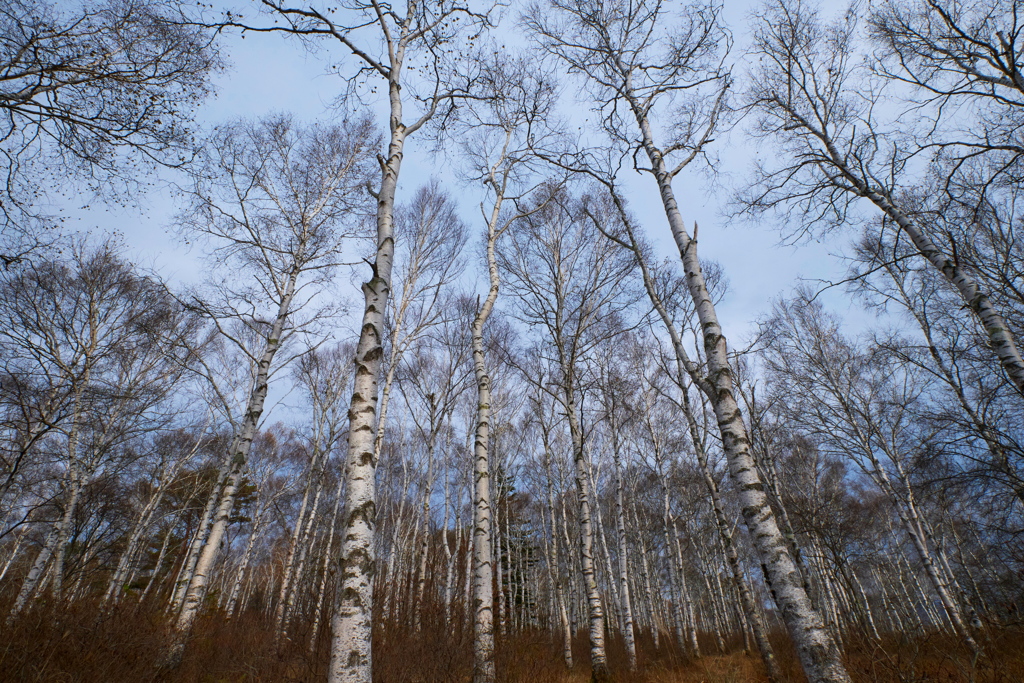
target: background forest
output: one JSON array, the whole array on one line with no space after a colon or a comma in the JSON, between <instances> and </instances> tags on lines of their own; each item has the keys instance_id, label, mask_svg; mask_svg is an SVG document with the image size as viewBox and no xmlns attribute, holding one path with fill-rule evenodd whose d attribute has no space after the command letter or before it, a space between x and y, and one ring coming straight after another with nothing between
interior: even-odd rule
<instances>
[{"instance_id":1,"label":"background forest","mask_svg":"<svg viewBox=\"0 0 1024 683\"><path fill-rule=\"evenodd\" d=\"M736 7L643 0L365 1L5 0L0 9L0 681L528 681L1015 682L1024 676L1024 248L1016 212L1024 165L1024 2L884 0L847 5L771 0ZM319 83L321 110L293 112L282 66L298 54ZM255 72L264 89L246 101L230 83Z\"/></svg>"}]
</instances>

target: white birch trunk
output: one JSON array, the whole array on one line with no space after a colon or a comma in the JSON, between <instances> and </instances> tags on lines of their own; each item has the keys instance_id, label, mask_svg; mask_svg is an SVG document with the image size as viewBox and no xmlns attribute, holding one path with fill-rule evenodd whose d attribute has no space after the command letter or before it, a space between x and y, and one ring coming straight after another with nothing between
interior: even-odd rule
<instances>
[{"instance_id":1,"label":"white birch trunk","mask_svg":"<svg viewBox=\"0 0 1024 683\"><path fill-rule=\"evenodd\" d=\"M604 641L605 620L603 606L598 586L594 561L594 534L591 512L593 496L590 486L590 466L584 446L582 431L578 419L575 393L571 384L563 387L574 453L574 469L578 498L581 572L583 580L588 612L592 678L597 683L610 680ZM575 373L573 368L563 368L570 377Z\"/></svg>"},{"instance_id":2,"label":"white birch trunk","mask_svg":"<svg viewBox=\"0 0 1024 683\"><path fill-rule=\"evenodd\" d=\"M315 650L320 625L322 618L322 613L330 567L334 544L334 539L339 522L339 509L344 496L345 476L340 476L333 509L330 518L330 526L323 552L323 563L321 569L321 579L317 596L317 600L313 615L310 640L310 653Z\"/></svg>"},{"instance_id":3,"label":"white birch trunk","mask_svg":"<svg viewBox=\"0 0 1024 683\"><path fill-rule=\"evenodd\" d=\"M262 528L263 515L262 510L256 515L247 545L239 565L235 572L235 576L230 594L224 609L227 618L230 619L235 615L235 608L238 602L238 598L243 585L245 574L248 568L252 554Z\"/></svg>"},{"instance_id":4,"label":"white birch trunk","mask_svg":"<svg viewBox=\"0 0 1024 683\"><path fill-rule=\"evenodd\" d=\"M797 122L821 142L838 176L833 182L837 186L867 199L888 216L912 242L920 255L939 271L943 278L951 284L969 309L977 316L1004 371L1020 393L1024 395L1024 360L1013 334L1002 315L998 312L978 281L961 267L956 261L945 254L926 231L893 201L888 192L869 183L857 168L851 167L828 133L817 128L780 99L778 104Z\"/></svg>"},{"instance_id":5,"label":"white birch trunk","mask_svg":"<svg viewBox=\"0 0 1024 683\"><path fill-rule=\"evenodd\" d=\"M172 533L174 525L170 525L162 543L154 564L154 567L146 586L140 595L138 601L140 603L144 602L156 580L160 572L160 569L163 563Z\"/></svg>"},{"instance_id":6,"label":"white birch trunk","mask_svg":"<svg viewBox=\"0 0 1024 683\"><path fill-rule=\"evenodd\" d=\"M175 631L167 655L167 665L176 666L180 661L194 622L207 593L207 589L221 549L236 496L245 472L248 456L266 400L271 366L282 341L299 274L296 267L288 275L275 320L267 337L264 350L258 362L253 386L239 430L234 439L229 469L208 539L202 549L183 601L182 609L175 624Z\"/></svg>"},{"instance_id":7,"label":"white birch trunk","mask_svg":"<svg viewBox=\"0 0 1024 683\"><path fill-rule=\"evenodd\" d=\"M328 677L329 683L372 683L372 616L374 569L374 539L376 523L376 498L375 487L378 386L383 350L384 318L390 289L394 252L393 217L395 196L407 130L402 121L402 102L400 92L400 71L407 39L404 35L392 55L392 64L387 73L390 108L390 139L387 158L381 162L382 176L377 198L377 246L372 278L362 286L365 304L359 339L354 359L355 375L349 414L350 426L345 472L346 484L344 515L345 525L339 567L340 595L332 623L332 646Z\"/></svg>"},{"instance_id":8,"label":"white birch trunk","mask_svg":"<svg viewBox=\"0 0 1024 683\"><path fill-rule=\"evenodd\" d=\"M848 683L850 678L841 660L839 651L813 606L770 506L750 451L748 435L735 395L727 344L698 259L696 241L688 234L678 207L670 173L659 149L655 146L647 112L629 91L627 98L639 124L644 148L651 163L670 229L684 267L686 283L701 325L708 376L701 383L710 401L717 420L731 476L736 486L743 516L766 573L766 577L796 649L804 671L811 683Z\"/></svg>"},{"instance_id":9,"label":"white birch trunk","mask_svg":"<svg viewBox=\"0 0 1024 683\"><path fill-rule=\"evenodd\" d=\"M288 601L290 594L293 571L298 550L305 525L307 508L309 504L309 499L314 480L318 482L317 496L323 483L319 476L323 473L318 469L318 460L322 456L318 433L313 445L313 453L307 475L307 481L291 538L283 570L281 584L275 614L275 622L274 633L275 643L279 643L286 630L284 626ZM310 514L311 519L316 514Z\"/></svg>"},{"instance_id":10,"label":"white birch trunk","mask_svg":"<svg viewBox=\"0 0 1024 683\"><path fill-rule=\"evenodd\" d=\"M622 468L618 427L612 414L610 425L612 436L612 449L616 488L615 509L615 518L618 546L618 567L620 587L620 597L623 615L623 632L627 653L629 670L634 671L637 666L637 656L634 629L634 617L629 585L628 550L624 510L625 486Z\"/></svg>"},{"instance_id":11,"label":"white birch trunk","mask_svg":"<svg viewBox=\"0 0 1024 683\"><path fill-rule=\"evenodd\" d=\"M10 624L17 615L23 610L29 599L38 586L51 557L58 537L58 524L54 524L47 536L42 547L22 584L11 611L8 616L6 623Z\"/></svg>"},{"instance_id":12,"label":"white birch trunk","mask_svg":"<svg viewBox=\"0 0 1024 683\"><path fill-rule=\"evenodd\" d=\"M206 540L216 507L221 495L221 491L228 475L232 455L235 450L236 437L234 437L218 473L218 477L208 497L199 526L190 543L187 555L179 571L175 584L175 589L170 602L170 612L176 615L180 614L186 593L191 582L200 553Z\"/></svg>"}]
</instances>

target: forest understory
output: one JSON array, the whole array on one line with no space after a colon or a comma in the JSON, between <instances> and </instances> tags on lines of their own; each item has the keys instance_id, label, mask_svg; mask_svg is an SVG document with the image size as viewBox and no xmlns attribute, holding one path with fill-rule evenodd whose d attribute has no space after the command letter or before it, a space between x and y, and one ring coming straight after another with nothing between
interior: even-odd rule
<instances>
[{"instance_id":1,"label":"forest understory","mask_svg":"<svg viewBox=\"0 0 1024 683\"><path fill-rule=\"evenodd\" d=\"M322 632L314 652L308 650L305 633L298 628L291 639L275 647L272 620L260 609L253 608L228 621L217 611L207 612L197 623L193 639L180 666L170 671L160 666L171 624L158 605L126 605L101 613L96 604L87 601L60 608L42 605L12 626L0 626L0 681L7 683L111 683L115 682L204 683L303 682L324 680L329 658L329 633ZM991 630L983 653L972 667L972 655L956 638L941 633L911 636L891 634L879 641L852 636L845 649L845 663L852 678L859 683L1018 683L1024 670L1024 635L1017 628ZM725 642L726 652L719 652L713 634L699 634L703 656L695 657L664 634L656 648L650 630L637 636L638 669L629 672L624 642L617 634L607 640L610 680L619 683L761 683L768 680L755 649L746 650L738 635ZM419 634L406 622L384 624L379 621L374 636L374 681L393 683L460 683L472 680L472 628L466 623L445 624L441 610L423 620ZM575 665L571 671L563 664L559 633L536 629L496 637L497 680L507 683L585 683L592 680L587 661L588 640L585 630L577 632L573 645ZM784 631L776 627L771 636L785 681L799 683L806 680Z\"/></svg>"}]
</instances>

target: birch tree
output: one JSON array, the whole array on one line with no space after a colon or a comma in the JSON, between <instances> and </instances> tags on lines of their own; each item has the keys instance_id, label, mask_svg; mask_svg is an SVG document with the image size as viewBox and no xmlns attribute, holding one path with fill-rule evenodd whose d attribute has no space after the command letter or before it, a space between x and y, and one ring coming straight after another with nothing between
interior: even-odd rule
<instances>
[{"instance_id":1,"label":"birch tree","mask_svg":"<svg viewBox=\"0 0 1024 683\"><path fill-rule=\"evenodd\" d=\"M487 18L458 0L428 3L409 0L402 8L371 0L352 3L341 16L326 8L295 6L279 0L261 0L274 25L252 26L229 19L228 24L252 31L286 32L309 38L319 38L337 46L357 64L358 75L381 80L388 103L387 153L378 156L381 174L378 189L371 192L377 201L376 248L371 264L372 276L363 286L365 305L354 362L356 378L351 402L345 512L346 528L340 562L341 596L333 622L334 642L329 680L369 683L372 671L371 628L375 510L374 477L376 463L375 440L377 429L378 387L384 332L384 318L392 282L395 197L406 140L447 107L454 95L444 78L447 56L442 46L470 36L488 23ZM411 100L423 105L409 118L404 109ZM425 76L422 82L410 76L420 69Z\"/></svg>"},{"instance_id":2,"label":"birch tree","mask_svg":"<svg viewBox=\"0 0 1024 683\"><path fill-rule=\"evenodd\" d=\"M848 345L836 328L836 322L827 318L819 305L807 302L806 298L792 306L778 305L774 319L775 333L770 357L773 370L786 380L795 404L801 406L793 416L800 420L807 420L816 435L840 453L846 452L892 501L932 585L956 633L974 653L980 651L954 587L950 587L950 578L935 558L918 497L910 478L909 452L923 448L916 440L909 410L919 399L923 389L911 374L901 378L885 363L883 354L861 355ZM844 444L837 449L834 440L838 436ZM795 396L809 399L805 404ZM930 440L927 432L919 438Z\"/></svg>"},{"instance_id":3,"label":"birch tree","mask_svg":"<svg viewBox=\"0 0 1024 683\"><path fill-rule=\"evenodd\" d=\"M12 608L11 617L22 611L45 577L54 596L61 597L65 555L72 527L85 489L117 453L117 447L131 434L147 428L147 422L157 420L151 409L165 398L178 372L174 346L194 331L191 323L160 283L136 273L119 255L111 242L94 247L81 240L71 245L65 261L42 261L10 274L5 283L7 325L0 337L8 372L35 386L46 399L25 426L7 480L0 503L9 509L30 507L37 492L22 489L18 471L28 459L38 457L39 436L48 431L57 440L55 459L47 455L37 464L57 467L63 473L57 494L59 515L25 578Z\"/></svg>"},{"instance_id":4,"label":"birch tree","mask_svg":"<svg viewBox=\"0 0 1024 683\"><path fill-rule=\"evenodd\" d=\"M547 13L536 7L527 18L527 26L543 48L581 76L600 115L605 133L631 154L643 155L649 165L641 168L655 180L669 226L684 267L687 288L701 324L707 369L700 387L712 403L733 479L742 502L743 515L766 571L766 575L808 678L813 681L849 681L839 653L808 597L767 500L749 452L749 441L735 394L726 341L698 259L696 239L687 231L679 206L674 182L691 161L704 157L715 132L730 77L721 64L728 39L719 23L718 8L706 6L689 6L675 19L660 2L604 2L600 3L552 2ZM678 123L661 125L658 116L674 118Z\"/></svg>"},{"instance_id":5,"label":"birch tree","mask_svg":"<svg viewBox=\"0 0 1024 683\"><path fill-rule=\"evenodd\" d=\"M288 343L296 337L310 339L329 311L316 299L343 260L346 239L358 235L358 214L366 209L358 188L366 179L367 149L374 147L372 129L366 120L330 127L300 128L283 117L255 123L240 122L226 127L211 141L209 156L188 195L190 206L180 219L185 230L210 240L217 256L239 270L211 286L205 299L194 296L192 305L215 323L220 333L245 359L251 384L241 416L233 419L234 436L222 468L223 481L210 528L185 593L168 656L170 665L178 663L210 582L245 469L249 450L261 418L272 375L304 350ZM274 362L282 347L293 355ZM253 279L238 280L239 271Z\"/></svg>"},{"instance_id":6,"label":"birch tree","mask_svg":"<svg viewBox=\"0 0 1024 683\"><path fill-rule=\"evenodd\" d=\"M764 164L756 173L754 185L744 201L755 212L786 204L796 205L803 215L804 229L826 229L844 225L857 199L865 199L878 209L890 225L912 243L918 255L936 269L974 315L987 336L996 361L1019 392L1024 393L1024 359L1014 333L981 277L959 262L954 241L947 250L945 237L914 195L918 180L907 171L913 159L901 145L888 142L916 134L911 130L902 130L880 117L874 105L885 101L857 63L858 17L852 10L834 22L824 22L813 8L796 3L776 2L766 5L755 28L755 54L763 59L753 75L748 105L759 114L757 133L781 146L783 164ZM860 84L869 89L870 97L859 101L850 94Z\"/></svg>"},{"instance_id":7,"label":"birch tree","mask_svg":"<svg viewBox=\"0 0 1024 683\"><path fill-rule=\"evenodd\" d=\"M304 474L305 486L293 529L283 570L275 617L275 638L281 640L288 633L288 621L293 612L305 568L314 559L309 556L315 533L314 526L321 518L319 511L327 480L329 462L339 446L344 435L346 413L343 408L343 393L346 388L345 379L339 375L338 355L344 350L340 345L326 350L314 350L299 359L294 371L297 381L304 391L311 412L309 443L310 458ZM331 542L333 539L335 514L331 518ZM330 541L325 552L330 555Z\"/></svg>"},{"instance_id":8,"label":"birch tree","mask_svg":"<svg viewBox=\"0 0 1024 683\"><path fill-rule=\"evenodd\" d=\"M148 0L59 3L44 1L11 0L0 11L0 109L4 117L0 129L0 175L3 179L0 203L0 262L6 267L24 258L35 247L53 243L46 229L54 226L47 203L55 199L53 189L75 185L87 192L121 195L139 187L139 171L156 162L176 167L186 160L191 139L190 123L196 107L210 91L209 79L221 64L210 31L176 20L176 1Z\"/></svg>"},{"instance_id":9,"label":"birch tree","mask_svg":"<svg viewBox=\"0 0 1024 683\"><path fill-rule=\"evenodd\" d=\"M577 493L581 570L587 598L590 633L591 665L595 680L605 680L609 676L604 638L605 608L598 588L595 561L595 492L592 487L590 449L581 421L582 396L586 386L584 361L595 346L614 331L602 324L606 318L620 315L634 300L630 298L628 276L631 264L613 244L600 238L598 232L584 215L579 200L564 192L540 211L520 219L510 235L507 249L499 254L498 264L511 275L510 289L520 298L518 316L542 332L538 353L548 355L556 373L543 387L554 395L565 412L572 440Z\"/></svg>"},{"instance_id":10,"label":"birch tree","mask_svg":"<svg viewBox=\"0 0 1024 683\"><path fill-rule=\"evenodd\" d=\"M495 680L494 653L491 487L490 482L491 381L485 351L485 327L499 297L501 279L496 255L498 241L515 221L543 208L546 198L527 198L532 193L550 196L555 184L542 189L531 184L539 160L536 151L551 143L554 136L549 119L555 102L554 82L548 75L536 73L535 66L521 56L486 60L481 55L479 71L473 74L468 90L475 95L464 110L458 131L469 138L462 146L472 180L481 184L487 190L490 207L480 206L486 229L484 240L485 263L488 275L487 295L478 306L470 331L477 392L477 409L474 434L473 549L474 683L491 683Z\"/></svg>"}]
</instances>

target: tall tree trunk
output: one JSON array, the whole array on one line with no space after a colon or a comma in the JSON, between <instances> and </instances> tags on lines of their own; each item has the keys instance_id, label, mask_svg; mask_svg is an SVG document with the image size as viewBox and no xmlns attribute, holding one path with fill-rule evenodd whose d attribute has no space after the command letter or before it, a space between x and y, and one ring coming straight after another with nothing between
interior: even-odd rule
<instances>
[{"instance_id":1,"label":"tall tree trunk","mask_svg":"<svg viewBox=\"0 0 1024 683\"><path fill-rule=\"evenodd\" d=\"M51 593L55 598L59 598L61 594L66 550L79 500L88 475L87 471L79 461L77 453L80 429L79 425L80 415L80 393L75 399L75 413L72 420L71 432L68 443L70 463L69 470L70 488L64 512L58 525L58 531L53 552L53 563L51 568L52 584Z\"/></svg>"},{"instance_id":2,"label":"tall tree trunk","mask_svg":"<svg viewBox=\"0 0 1024 683\"><path fill-rule=\"evenodd\" d=\"M590 485L590 466L577 413L575 390L571 384L574 369L562 367L569 379L563 390L573 446L574 464L578 503L581 571L588 611L592 681L600 683L610 680L604 640L605 619L602 601L598 587L594 557L594 533L591 511L594 498Z\"/></svg>"},{"instance_id":3,"label":"tall tree trunk","mask_svg":"<svg viewBox=\"0 0 1024 683\"><path fill-rule=\"evenodd\" d=\"M732 535L731 526L725 513L718 484L713 475L703 441L700 437L699 426L693 413L685 383L682 363L679 363L680 380L683 391L681 404L688 426L691 439L712 505L719 537L735 587L740 597L741 607L748 623L769 679L773 683L783 679L764 625L757 610L748 584L744 576Z\"/></svg>"},{"instance_id":4,"label":"tall tree trunk","mask_svg":"<svg viewBox=\"0 0 1024 683\"><path fill-rule=\"evenodd\" d=\"M780 99L779 103L793 119L820 141L837 173L834 181L836 185L856 195L866 198L891 219L910 240L919 254L951 284L967 307L976 315L988 338L990 347L996 355L1004 371L1020 394L1024 395L1024 359L1011 330L979 282L953 258L944 253L925 229L904 210L886 190L869 183L859 169L851 166L828 133L817 128Z\"/></svg>"},{"instance_id":5,"label":"tall tree trunk","mask_svg":"<svg viewBox=\"0 0 1024 683\"><path fill-rule=\"evenodd\" d=\"M566 608L562 573L559 566L558 538L559 534L555 508L555 504L551 466L551 455L548 440L548 432L546 424L541 419L541 425L544 453L545 484L547 499L547 509L550 520L550 547L547 561L550 581L554 589L555 607L558 613L562 634L563 660L567 669L571 670L573 666L572 641L573 636L572 629Z\"/></svg>"},{"instance_id":6,"label":"tall tree trunk","mask_svg":"<svg viewBox=\"0 0 1024 683\"><path fill-rule=\"evenodd\" d=\"M390 109L390 140L386 159L381 159L382 177L377 195L376 236L376 252L371 279L362 285L365 305L354 361L355 375L349 414L350 425L345 472L346 482L344 512L345 528L339 562L340 597L332 621L332 646L328 677L329 683L372 683L372 615L375 562L373 546L376 526L375 453L377 421L378 385L383 353L384 319L391 285L394 250L393 211L407 129L402 120L402 101L400 93L401 62L406 44L403 38L387 74Z\"/></svg>"},{"instance_id":7,"label":"tall tree trunk","mask_svg":"<svg viewBox=\"0 0 1024 683\"><path fill-rule=\"evenodd\" d=\"M750 451L747 431L736 399L727 343L698 258L697 243L688 233L678 207L672 183L673 177L666 165L661 151L655 144L647 111L633 93L629 74L624 72L626 97L639 125L643 147L649 159L672 235L679 252L684 269L686 285L699 318L708 375L700 381L715 413L731 477L735 483L744 519L765 570L767 580L796 649L804 671L811 683L848 683L850 678L842 662L838 648L825 628L820 615L814 608L770 506Z\"/></svg>"},{"instance_id":8,"label":"tall tree trunk","mask_svg":"<svg viewBox=\"0 0 1024 683\"><path fill-rule=\"evenodd\" d=\"M339 477L335 501L329 521L330 525L327 538L323 551L323 561L321 569L321 578L312 623L310 641L310 653L315 650L318 633L322 617L322 613L330 570L330 561L333 551L334 539L339 523L339 509L344 496L345 476Z\"/></svg>"},{"instance_id":9,"label":"tall tree trunk","mask_svg":"<svg viewBox=\"0 0 1024 683\"><path fill-rule=\"evenodd\" d=\"M140 595L138 601L139 603L143 603L155 583L158 576L165 557L174 526L170 524L168 530L165 535L156 559L154 565L152 572L146 586Z\"/></svg>"},{"instance_id":10,"label":"tall tree trunk","mask_svg":"<svg viewBox=\"0 0 1024 683\"><path fill-rule=\"evenodd\" d=\"M180 614L187 590L191 583L199 557L206 540L221 494L222 489L230 471L231 459L236 448L235 443L237 439L237 434L233 439L223 461L213 488L210 492L198 527L190 543L187 554L179 570L170 604L170 612L176 615Z\"/></svg>"},{"instance_id":11,"label":"tall tree trunk","mask_svg":"<svg viewBox=\"0 0 1024 683\"><path fill-rule=\"evenodd\" d=\"M51 527L42 547L22 584L11 611L6 619L9 625L13 620L24 608L28 600L36 589L40 582L51 557L58 538L59 522Z\"/></svg>"},{"instance_id":12,"label":"tall tree trunk","mask_svg":"<svg viewBox=\"0 0 1024 683\"><path fill-rule=\"evenodd\" d=\"M628 557L628 544L626 532L624 511L625 485L621 461L620 442L616 421L613 414L610 421L613 461L616 491L615 504L615 518L618 546L618 566L620 587L620 597L623 615L623 634L627 652L629 670L634 671L637 666L637 656L634 629L634 617L629 584ZM611 411L614 413L614 404Z\"/></svg>"},{"instance_id":13,"label":"tall tree trunk","mask_svg":"<svg viewBox=\"0 0 1024 683\"><path fill-rule=\"evenodd\" d=\"M275 643L279 643L285 632L285 623L287 607L292 588L293 571L306 523L310 494L315 482L317 497L322 489L322 468L318 467L318 460L322 457L326 461L326 453L322 454L319 434L315 435L313 447L313 455L308 470L307 479L295 524L293 529L283 570L281 583L275 615L274 637ZM315 505L309 518L315 517Z\"/></svg>"},{"instance_id":14,"label":"tall tree trunk","mask_svg":"<svg viewBox=\"0 0 1024 683\"><path fill-rule=\"evenodd\" d=\"M224 611L229 620L233 617L248 566L262 527L263 515L261 510L256 516L246 547L239 565L235 572L235 576L229 596Z\"/></svg>"},{"instance_id":15,"label":"tall tree trunk","mask_svg":"<svg viewBox=\"0 0 1024 683\"><path fill-rule=\"evenodd\" d=\"M434 452L436 433L435 425L436 415L436 408L432 400L430 418L431 432L428 437L427 450L428 470L424 488L421 516L423 527L423 532L420 539L419 560L417 571L417 581L415 597L413 605L414 617L414 632L420 632L422 624L422 618L427 580L431 527L431 499L434 483Z\"/></svg>"},{"instance_id":16,"label":"tall tree trunk","mask_svg":"<svg viewBox=\"0 0 1024 683\"><path fill-rule=\"evenodd\" d=\"M263 351L257 364L253 387L248 400L245 413L233 443L230 466L209 536L201 552L184 598L181 612L175 624L175 631L168 649L166 664L173 667L180 663L191 630L205 597L223 542L238 490L242 483L249 453L266 400L271 365L281 344L298 278L297 267L289 274L275 320L267 337Z\"/></svg>"}]
</instances>

